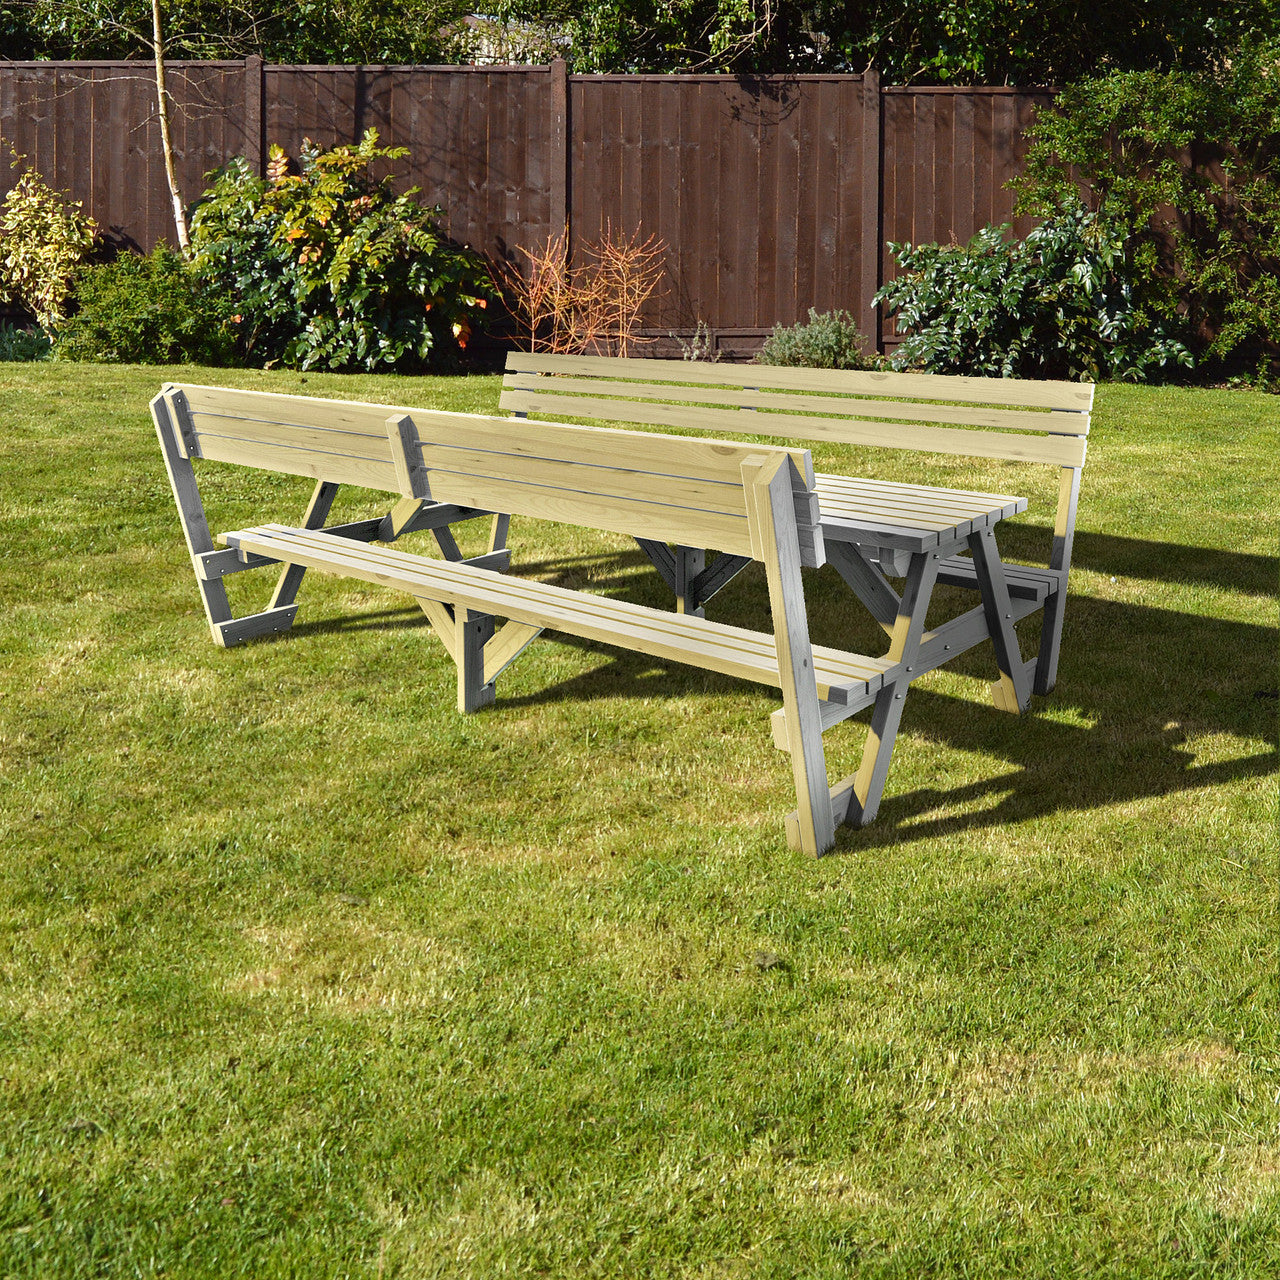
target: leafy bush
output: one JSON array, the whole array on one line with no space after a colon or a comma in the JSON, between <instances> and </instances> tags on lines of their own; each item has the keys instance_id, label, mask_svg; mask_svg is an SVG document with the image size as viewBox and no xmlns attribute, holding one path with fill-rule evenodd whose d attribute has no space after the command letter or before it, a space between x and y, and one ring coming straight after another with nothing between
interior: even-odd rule
<instances>
[{"instance_id":1,"label":"leafy bush","mask_svg":"<svg viewBox=\"0 0 1280 1280\"><path fill-rule=\"evenodd\" d=\"M1280 376L1280 40L1246 43L1234 55L1201 72L1117 72L1069 86L1035 122L1026 170L1018 182L1021 210L1043 216L1083 181L1109 222L1126 233L1134 267L1161 283L1151 296L1166 321L1183 317L1205 355L1258 361Z\"/></svg>"},{"instance_id":2,"label":"leafy bush","mask_svg":"<svg viewBox=\"0 0 1280 1280\"><path fill-rule=\"evenodd\" d=\"M0 362L28 362L41 360L49 358L52 345L50 339L39 329L32 331L4 322L0 327Z\"/></svg>"},{"instance_id":3,"label":"leafy bush","mask_svg":"<svg viewBox=\"0 0 1280 1280\"><path fill-rule=\"evenodd\" d=\"M162 244L147 257L127 252L112 262L83 268L76 285L77 312L60 328L55 348L58 358L113 363L194 363L218 366L234 360L234 328L230 318L230 300L211 291L206 284L194 276L187 261Z\"/></svg>"},{"instance_id":4,"label":"leafy bush","mask_svg":"<svg viewBox=\"0 0 1280 1280\"><path fill-rule=\"evenodd\" d=\"M871 363L863 351L870 343L858 328L851 314L843 310L821 313L810 307L808 322L789 326L776 325L755 357L757 364L834 369L866 369Z\"/></svg>"},{"instance_id":5,"label":"leafy bush","mask_svg":"<svg viewBox=\"0 0 1280 1280\"><path fill-rule=\"evenodd\" d=\"M1124 231L1086 209L1077 199L1066 199L1053 217L1022 240L1009 239L1009 226L988 226L964 246L890 244L903 273L880 290L875 301L886 304L906 338L894 355L893 366L936 373L1010 377L1146 379L1172 364L1191 366L1192 356L1158 303L1151 303L1144 269L1128 254Z\"/></svg>"},{"instance_id":6,"label":"leafy bush","mask_svg":"<svg viewBox=\"0 0 1280 1280\"><path fill-rule=\"evenodd\" d=\"M376 181L369 172L374 163L404 157L406 149L377 147L377 131L369 130L360 144L323 151L306 142L296 174L281 149L273 145L266 180L252 173L243 159L234 160L220 172L194 213L191 230L195 269L202 278L234 297L240 320L238 351L250 363L371 371L389 365L405 369L450 359L463 349L492 289L478 256L448 244L438 226L440 210L423 208L413 198L417 191L394 196L389 176Z\"/></svg>"},{"instance_id":7,"label":"leafy bush","mask_svg":"<svg viewBox=\"0 0 1280 1280\"><path fill-rule=\"evenodd\" d=\"M81 203L71 201L49 187L38 174L28 168L0 203L0 302L14 303L29 311L43 330L52 330L63 320L72 279L76 269L93 244L96 228L92 220L83 214ZM11 163L16 167L23 163L15 151Z\"/></svg>"}]
</instances>

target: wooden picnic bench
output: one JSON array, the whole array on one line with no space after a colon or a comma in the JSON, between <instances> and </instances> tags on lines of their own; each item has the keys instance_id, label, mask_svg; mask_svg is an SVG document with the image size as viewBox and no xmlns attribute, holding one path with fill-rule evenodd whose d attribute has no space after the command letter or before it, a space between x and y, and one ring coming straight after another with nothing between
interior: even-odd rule
<instances>
[{"instance_id":1,"label":"wooden picnic bench","mask_svg":"<svg viewBox=\"0 0 1280 1280\"><path fill-rule=\"evenodd\" d=\"M870 736L858 774L829 787L823 750L821 706L891 707L908 681L901 660L811 646L799 569L823 564L824 546L810 455L798 449L528 421L513 432L511 419L170 384L152 401L152 411L190 555L216 641L225 646L291 626L302 575L309 568L407 592L418 601L457 667L459 711L472 711L493 700L495 679L544 628L770 685L781 690L783 735L792 760L798 807L786 820L790 844L816 854L830 848L839 822L869 822L879 801L893 745L893 732ZM757 631L510 576L504 551L463 559L451 537L440 541L439 559L372 544L416 529L445 530L456 521L494 512L547 519L654 540L706 547L765 566L773 623L771 631ZM270 523L211 536L192 463L203 458L314 478L316 490L299 526ZM270 566L284 567L267 609L233 620L221 582L227 575ZM399 498L382 518L323 528L337 486L344 484L393 493Z\"/></svg>"},{"instance_id":2,"label":"wooden picnic bench","mask_svg":"<svg viewBox=\"0 0 1280 1280\"><path fill-rule=\"evenodd\" d=\"M1053 535L1045 566L1001 562L992 532L996 521L1024 508L998 495L824 473L815 476L828 559L892 638L905 611L922 615L929 603L934 563L912 560L921 552L938 553L935 582L979 591L981 605L926 636L936 664L992 638L1000 674L991 689L996 706L1014 712L1027 709L1031 693L1047 694L1056 682L1076 513L1094 390L1093 384L543 354L510 353L500 405L518 416L584 419L776 437L803 443L835 443L1037 463L1058 468L1059 484ZM675 592L680 610L695 613L746 563L723 555L708 566L702 548L668 543L640 544ZM1037 657L1023 661L1013 624L1041 609L1043 613ZM844 718L839 709L824 706L824 725ZM908 668L916 676L928 667L917 660ZM900 592L887 579L906 579Z\"/></svg>"}]
</instances>

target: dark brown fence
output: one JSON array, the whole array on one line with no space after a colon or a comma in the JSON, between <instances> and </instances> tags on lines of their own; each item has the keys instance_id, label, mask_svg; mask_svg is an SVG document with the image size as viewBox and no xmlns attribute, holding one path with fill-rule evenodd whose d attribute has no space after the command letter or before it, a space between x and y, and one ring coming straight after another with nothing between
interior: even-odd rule
<instances>
[{"instance_id":1,"label":"dark brown fence","mask_svg":"<svg viewBox=\"0 0 1280 1280\"><path fill-rule=\"evenodd\" d=\"M237 154L261 168L270 141L295 152L305 136L325 145L356 141L372 126L386 143L409 147L402 177L443 208L449 234L499 259L569 228L572 243L592 239L604 229L658 234L667 244L668 291L645 315L650 334L689 333L702 320L725 351L750 351L775 324L804 319L809 309L847 308L882 344L889 339L870 299L894 267L884 242L966 240L987 222L1011 219L1012 195L1004 188L1025 155L1025 128L1049 91L881 88L875 76L568 76L563 67L268 67L254 57L241 62L174 63L169 71L181 188L190 201L204 189L206 174ZM10 63L0 67L0 135L53 185L69 192L120 242L144 249L174 234L160 155L154 84L146 63ZM15 180L5 169L0 192Z\"/></svg>"}]
</instances>

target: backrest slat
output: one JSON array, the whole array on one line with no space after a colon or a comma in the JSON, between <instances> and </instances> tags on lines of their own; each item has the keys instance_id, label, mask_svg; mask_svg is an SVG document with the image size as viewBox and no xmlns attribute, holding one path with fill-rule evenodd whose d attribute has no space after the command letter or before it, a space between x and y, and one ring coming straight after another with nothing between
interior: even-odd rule
<instances>
[{"instance_id":1,"label":"backrest slat","mask_svg":"<svg viewBox=\"0 0 1280 1280\"><path fill-rule=\"evenodd\" d=\"M521 353L509 353L500 405L509 412L778 437L798 441L839 443L1031 462L1074 468L1083 467L1094 391L1093 384L767 366L735 366L682 361Z\"/></svg>"},{"instance_id":2,"label":"backrest slat","mask_svg":"<svg viewBox=\"0 0 1280 1280\"><path fill-rule=\"evenodd\" d=\"M656 361L651 359L512 353L507 357L507 373L538 373L588 377L592 376L653 382L668 374L672 382L699 385L753 387L811 392L821 394L857 394L976 404L999 404L1024 408L1069 410L1086 414L1092 410L1094 389L1092 384L1049 380L1024 380L873 371L825 370L761 365L727 365L680 361Z\"/></svg>"},{"instance_id":3,"label":"backrest slat","mask_svg":"<svg viewBox=\"0 0 1280 1280\"><path fill-rule=\"evenodd\" d=\"M693 403L730 409L779 411L797 414L820 414L920 422L934 422L1020 431L1088 433L1088 417L1076 411L1067 412L963 406L842 395L770 394L754 388L687 386L668 381L642 383L591 378L507 374L499 407L516 412L540 411L553 404L569 415L574 397L585 397L605 405L604 396L616 396L622 400Z\"/></svg>"},{"instance_id":4,"label":"backrest slat","mask_svg":"<svg viewBox=\"0 0 1280 1280\"><path fill-rule=\"evenodd\" d=\"M1055 421L1054 434L1032 435L848 418L821 418L779 413L755 413L747 417L740 412L694 405L646 402L630 403L620 400L523 393L520 397L521 411L692 429L737 432L799 440L865 445L1081 467L1086 452L1084 435L1055 434L1063 428ZM511 397L503 396L503 408L514 408ZM618 384L620 395L626 384Z\"/></svg>"},{"instance_id":5,"label":"backrest slat","mask_svg":"<svg viewBox=\"0 0 1280 1280\"><path fill-rule=\"evenodd\" d=\"M176 389L185 404L196 456L245 465L258 465L293 474L395 492L399 491L384 423L390 410L385 406L324 400L317 398L184 384Z\"/></svg>"}]
</instances>

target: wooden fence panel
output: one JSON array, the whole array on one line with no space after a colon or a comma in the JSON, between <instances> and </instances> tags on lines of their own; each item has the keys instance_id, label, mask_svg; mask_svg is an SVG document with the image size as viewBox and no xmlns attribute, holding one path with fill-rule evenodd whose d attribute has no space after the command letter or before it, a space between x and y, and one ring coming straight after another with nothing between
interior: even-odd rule
<instances>
[{"instance_id":1,"label":"wooden fence panel","mask_svg":"<svg viewBox=\"0 0 1280 1280\"><path fill-rule=\"evenodd\" d=\"M1012 215L1016 197L1006 184L1021 171L1027 151L1026 133L1036 110L1053 102L1052 91L993 88L892 88L884 89L884 123L881 165L884 215L879 267L882 282L896 278L897 267L886 243L965 243L988 223L1012 223L1015 234L1026 235L1034 220ZM897 345L890 323L881 323L881 348Z\"/></svg>"},{"instance_id":2,"label":"wooden fence panel","mask_svg":"<svg viewBox=\"0 0 1280 1280\"><path fill-rule=\"evenodd\" d=\"M986 222L1010 219L1013 197L1003 186L1023 164L1026 128L1050 91L881 88L875 76L566 76L563 63L548 67L269 67L252 57L243 62L173 63L169 70L180 186L188 202L199 196L210 172L238 154L260 168L270 141L296 154L305 137L323 146L355 142L375 127L383 144L409 147L409 159L391 167L401 185L418 187L425 202L442 205L447 233L496 259L524 261L517 250L535 248L568 226L576 253L609 226L618 234L659 235L667 244L668 291L647 309L643 323L656 338L706 322L727 352L751 351L775 324L803 320L810 309L848 308L867 332L892 345L869 300L894 267L884 241L965 241ZM117 242L142 249L174 239L169 196L159 152L154 82L145 62L0 64L0 140L13 145L50 184L72 194ZM0 165L0 194L12 186L18 173Z\"/></svg>"}]
</instances>

